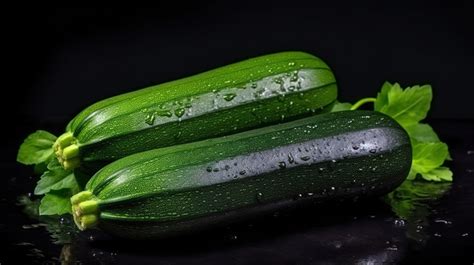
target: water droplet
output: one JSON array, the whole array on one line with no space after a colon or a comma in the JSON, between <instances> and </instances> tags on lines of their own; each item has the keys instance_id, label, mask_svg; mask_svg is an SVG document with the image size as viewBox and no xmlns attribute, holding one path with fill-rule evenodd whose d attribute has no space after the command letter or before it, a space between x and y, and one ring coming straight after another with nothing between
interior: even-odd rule
<instances>
[{"instance_id":1,"label":"water droplet","mask_svg":"<svg viewBox=\"0 0 474 265\"><path fill-rule=\"evenodd\" d=\"M164 117L170 117L172 116L172 112L168 110L164 110L155 112L156 114L156 115Z\"/></svg>"},{"instance_id":2,"label":"water droplet","mask_svg":"<svg viewBox=\"0 0 474 265\"><path fill-rule=\"evenodd\" d=\"M467 155L473 155L474 154L474 150L468 150L467 153Z\"/></svg>"},{"instance_id":3,"label":"water droplet","mask_svg":"<svg viewBox=\"0 0 474 265\"><path fill-rule=\"evenodd\" d=\"M176 116L180 118L181 117L184 115L185 111L185 109L183 108L177 108L174 113L175 113Z\"/></svg>"},{"instance_id":4,"label":"water droplet","mask_svg":"<svg viewBox=\"0 0 474 265\"><path fill-rule=\"evenodd\" d=\"M219 170L219 168L215 168L214 167L213 172L218 172Z\"/></svg>"},{"instance_id":5,"label":"water droplet","mask_svg":"<svg viewBox=\"0 0 474 265\"><path fill-rule=\"evenodd\" d=\"M209 165L206 169L207 172L212 172L212 167L210 166Z\"/></svg>"},{"instance_id":6,"label":"water droplet","mask_svg":"<svg viewBox=\"0 0 474 265\"><path fill-rule=\"evenodd\" d=\"M226 170L226 171L230 169L230 166L229 165L225 165L224 169Z\"/></svg>"},{"instance_id":7,"label":"water droplet","mask_svg":"<svg viewBox=\"0 0 474 265\"><path fill-rule=\"evenodd\" d=\"M236 96L236 94L234 93L229 93L227 94L226 94L223 96L224 100L229 101L233 100Z\"/></svg>"},{"instance_id":8,"label":"water droplet","mask_svg":"<svg viewBox=\"0 0 474 265\"><path fill-rule=\"evenodd\" d=\"M259 192L257 192L256 197L257 202L261 203L263 198L263 193Z\"/></svg>"},{"instance_id":9,"label":"water droplet","mask_svg":"<svg viewBox=\"0 0 474 265\"><path fill-rule=\"evenodd\" d=\"M257 87L257 83L252 83L251 86L252 89L256 89Z\"/></svg>"},{"instance_id":10,"label":"water droplet","mask_svg":"<svg viewBox=\"0 0 474 265\"><path fill-rule=\"evenodd\" d=\"M333 186L331 188L329 188L333 191L337 189Z\"/></svg>"},{"instance_id":11,"label":"water droplet","mask_svg":"<svg viewBox=\"0 0 474 265\"><path fill-rule=\"evenodd\" d=\"M238 173L241 175L245 175L246 173L246 171L244 170L242 170Z\"/></svg>"},{"instance_id":12,"label":"water droplet","mask_svg":"<svg viewBox=\"0 0 474 265\"><path fill-rule=\"evenodd\" d=\"M288 66L294 66L295 64L295 62L290 62L289 61Z\"/></svg>"},{"instance_id":13,"label":"water droplet","mask_svg":"<svg viewBox=\"0 0 474 265\"><path fill-rule=\"evenodd\" d=\"M304 92L303 94L302 92L298 94L298 98L303 99L305 95L304 96ZM308 110L309 110L309 109L308 108Z\"/></svg>"},{"instance_id":14,"label":"water droplet","mask_svg":"<svg viewBox=\"0 0 474 265\"><path fill-rule=\"evenodd\" d=\"M395 245L391 245L391 246L386 248L386 250L393 251L398 251L398 247Z\"/></svg>"},{"instance_id":15,"label":"water droplet","mask_svg":"<svg viewBox=\"0 0 474 265\"><path fill-rule=\"evenodd\" d=\"M311 159L311 157L309 156L303 156L299 158L303 161L307 161Z\"/></svg>"},{"instance_id":16,"label":"water droplet","mask_svg":"<svg viewBox=\"0 0 474 265\"><path fill-rule=\"evenodd\" d=\"M328 169L330 170L334 170L336 166L337 161L333 159L333 160L330 161L328 165Z\"/></svg>"},{"instance_id":17,"label":"water droplet","mask_svg":"<svg viewBox=\"0 0 474 265\"><path fill-rule=\"evenodd\" d=\"M303 198L303 194L299 193L301 194L297 194L294 199L297 200L302 199Z\"/></svg>"},{"instance_id":18,"label":"water droplet","mask_svg":"<svg viewBox=\"0 0 474 265\"><path fill-rule=\"evenodd\" d=\"M291 76L290 79L291 82L295 82L298 81L298 71L294 71Z\"/></svg>"},{"instance_id":19,"label":"water droplet","mask_svg":"<svg viewBox=\"0 0 474 265\"><path fill-rule=\"evenodd\" d=\"M358 150L359 148L359 146L358 145L354 145L351 147L355 150Z\"/></svg>"},{"instance_id":20,"label":"water droplet","mask_svg":"<svg viewBox=\"0 0 474 265\"><path fill-rule=\"evenodd\" d=\"M286 167L286 163L283 161L281 161L281 163L280 161L278 165L280 169L285 169Z\"/></svg>"},{"instance_id":21,"label":"water droplet","mask_svg":"<svg viewBox=\"0 0 474 265\"><path fill-rule=\"evenodd\" d=\"M295 162L293 155L290 153L288 155L288 162L291 164Z\"/></svg>"},{"instance_id":22,"label":"water droplet","mask_svg":"<svg viewBox=\"0 0 474 265\"><path fill-rule=\"evenodd\" d=\"M230 238L230 240L237 240L238 238L238 236L236 235L232 235Z\"/></svg>"},{"instance_id":23,"label":"water droplet","mask_svg":"<svg viewBox=\"0 0 474 265\"><path fill-rule=\"evenodd\" d=\"M466 237L470 234L468 233L464 233L460 235L463 237Z\"/></svg>"},{"instance_id":24,"label":"water droplet","mask_svg":"<svg viewBox=\"0 0 474 265\"><path fill-rule=\"evenodd\" d=\"M150 113L149 115L148 113L145 119L145 123L149 125L153 125L155 120L155 115L154 113Z\"/></svg>"},{"instance_id":25,"label":"water droplet","mask_svg":"<svg viewBox=\"0 0 474 265\"><path fill-rule=\"evenodd\" d=\"M370 149L369 152L373 154L377 153L376 152L376 149Z\"/></svg>"},{"instance_id":26,"label":"water droplet","mask_svg":"<svg viewBox=\"0 0 474 265\"><path fill-rule=\"evenodd\" d=\"M434 233L433 235L436 237L441 237L443 236L439 233Z\"/></svg>"},{"instance_id":27,"label":"water droplet","mask_svg":"<svg viewBox=\"0 0 474 265\"><path fill-rule=\"evenodd\" d=\"M452 223L452 222L447 220L441 219L437 219L433 221L436 223L442 223L446 225L451 225Z\"/></svg>"},{"instance_id":28,"label":"water droplet","mask_svg":"<svg viewBox=\"0 0 474 265\"><path fill-rule=\"evenodd\" d=\"M286 95L282 94L278 96L277 99L278 101L283 102L284 102L285 98L285 96Z\"/></svg>"}]
</instances>

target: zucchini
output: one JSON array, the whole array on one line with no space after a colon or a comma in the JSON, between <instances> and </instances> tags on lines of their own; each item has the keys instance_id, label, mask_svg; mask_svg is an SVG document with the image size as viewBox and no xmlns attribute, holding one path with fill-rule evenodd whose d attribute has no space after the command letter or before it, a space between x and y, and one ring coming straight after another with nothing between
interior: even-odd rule
<instances>
[{"instance_id":1,"label":"zucchini","mask_svg":"<svg viewBox=\"0 0 474 265\"><path fill-rule=\"evenodd\" d=\"M99 170L87 183L85 190L71 197L72 210L77 226L82 230L96 227L118 236L129 238L139 238L158 237L200 229L213 225L276 210L310 200L324 200L367 195L381 195L397 187L407 177L411 164L411 146L407 133L391 118L381 113L366 111L343 111L312 116L289 122L222 137L139 153L116 161Z\"/></svg>"},{"instance_id":2,"label":"zucchini","mask_svg":"<svg viewBox=\"0 0 474 265\"><path fill-rule=\"evenodd\" d=\"M303 52L283 52L254 58L182 79L150 87L103 100L83 110L69 123L64 134L57 139L53 147L58 160L65 169L74 169L84 163L105 162L103 164L138 152L226 135L278 122L308 115L334 101L338 95L335 78L329 67L319 58Z\"/></svg>"}]
</instances>

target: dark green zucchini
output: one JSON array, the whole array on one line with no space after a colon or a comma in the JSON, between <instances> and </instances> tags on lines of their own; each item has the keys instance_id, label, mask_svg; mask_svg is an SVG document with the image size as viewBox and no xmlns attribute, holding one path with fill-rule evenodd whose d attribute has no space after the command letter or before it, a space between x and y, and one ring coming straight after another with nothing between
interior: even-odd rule
<instances>
[{"instance_id":1,"label":"dark green zucchini","mask_svg":"<svg viewBox=\"0 0 474 265\"><path fill-rule=\"evenodd\" d=\"M344 111L313 116L291 122L248 131L234 135L139 153L113 162L95 174L86 185L86 190L72 197L73 213L79 229L98 227L114 235L130 238L141 238L156 237L199 229L219 223L291 206L305 200L324 200L365 195L381 195L395 188L406 178L411 166L411 145L406 132L392 119L381 113L365 111Z\"/></svg>"},{"instance_id":2,"label":"dark green zucchini","mask_svg":"<svg viewBox=\"0 0 474 265\"><path fill-rule=\"evenodd\" d=\"M259 57L226 66L190 77L146 88L100 101L83 110L68 125L64 134L59 137L54 146L56 156L65 169L72 169L84 164L92 164L97 161L109 162L138 152L226 135L307 115L335 101L337 94L336 81L330 68L319 58L303 52L284 52Z\"/></svg>"}]
</instances>

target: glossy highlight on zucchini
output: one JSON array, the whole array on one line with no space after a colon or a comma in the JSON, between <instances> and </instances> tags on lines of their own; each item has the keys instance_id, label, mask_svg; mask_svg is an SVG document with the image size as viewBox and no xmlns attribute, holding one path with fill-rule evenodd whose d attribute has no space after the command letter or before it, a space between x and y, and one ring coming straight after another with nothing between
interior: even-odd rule
<instances>
[{"instance_id":1,"label":"glossy highlight on zucchini","mask_svg":"<svg viewBox=\"0 0 474 265\"><path fill-rule=\"evenodd\" d=\"M306 116L334 101L337 96L336 80L330 68L319 58L303 52L283 52L250 59L186 78L135 91L100 101L83 110L69 123L65 133L58 138L53 148L59 161L65 169L73 169L84 163L96 161L104 161L109 162L142 151L196 141L230 134L262 126Z\"/></svg>"},{"instance_id":2,"label":"glossy highlight on zucchini","mask_svg":"<svg viewBox=\"0 0 474 265\"><path fill-rule=\"evenodd\" d=\"M198 230L206 227L292 206L306 200L317 200L321 201L348 197L381 195L394 189L405 179L410 169L412 156L410 141L404 129L391 118L378 112L362 111L343 111L314 116L227 136L138 153L113 162L96 173L88 182L85 190L71 198L74 218L78 227L82 230L97 227L114 235L127 238L152 238Z\"/></svg>"}]
</instances>

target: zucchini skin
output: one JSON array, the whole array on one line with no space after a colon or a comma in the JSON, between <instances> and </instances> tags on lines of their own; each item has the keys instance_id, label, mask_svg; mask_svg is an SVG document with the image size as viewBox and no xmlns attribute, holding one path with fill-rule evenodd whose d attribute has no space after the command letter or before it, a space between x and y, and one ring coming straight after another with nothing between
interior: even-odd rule
<instances>
[{"instance_id":1,"label":"zucchini skin","mask_svg":"<svg viewBox=\"0 0 474 265\"><path fill-rule=\"evenodd\" d=\"M103 100L87 108L77 115L67 126L66 133L69 137L65 143L56 145L56 154L64 167L74 168L85 162L103 161L109 162L138 152L226 135L279 122L286 121L309 115L337 99L337 89L335 77L329 67L319 58L303 52L283 52L250 59L190 77L150 87ZM66 154L62 151L71 145Z\"/></svg>"},{"instance_id":2,"label":"zucchini skin","mask_svg":"<svg viewBox=\"0 0 474 265\"><path fill-rule=\"evenodd\" d=\"M361 196L375 196L387 193L399 185L407 176L411 166L411 145L407 134L394 120L381 113L365 111L344 111L313 116L290 122L248 131L233 135L139 153L113 162L96 173L89 181L84 192L72 197L73 212L79 227L85 229L95 226L117 236L137 239L159 237L197 230L220 223L227 222L289 207L307 200L327 200ZM92 221L88 223L80 218L90 215ZM94 205L92 210L85 209L87 204Z\"/></svg>"}]
</instances>

